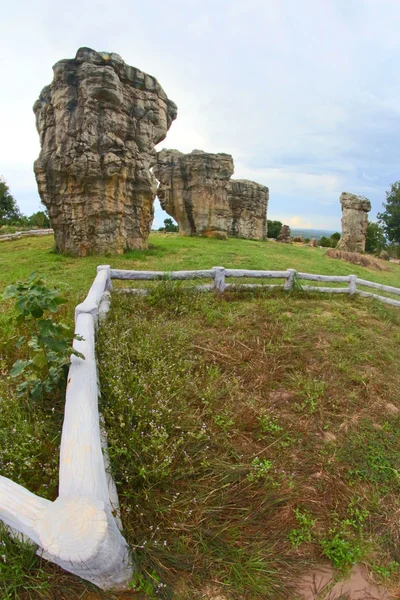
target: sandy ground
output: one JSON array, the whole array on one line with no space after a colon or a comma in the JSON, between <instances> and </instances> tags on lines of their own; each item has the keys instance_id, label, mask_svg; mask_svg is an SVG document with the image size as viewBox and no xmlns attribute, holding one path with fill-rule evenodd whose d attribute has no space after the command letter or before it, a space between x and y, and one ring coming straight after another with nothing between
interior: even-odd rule
<instances>
[{"instance_id":1,"label":"sandy ground","mask_svg":"<svg viewBox=\"0 0 400 600\"><path fill-rule=\"evenodd\" d=\"M392 596L382 586L378 586L370 581L367 570L362 565L356 565L346 579L333 584L333 569L328 564L315 569L305 576L298 590L301 598L305 600L397 600Z\"/></svg>"}]
</instances>

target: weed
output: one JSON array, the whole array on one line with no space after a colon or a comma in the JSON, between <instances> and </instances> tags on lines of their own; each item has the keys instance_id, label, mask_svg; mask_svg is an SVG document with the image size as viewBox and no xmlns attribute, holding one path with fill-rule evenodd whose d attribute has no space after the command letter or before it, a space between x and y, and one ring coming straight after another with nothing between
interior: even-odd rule
<instances>
[{"instance_id":1,"label":"weed","mask_svg":"<svg viewBox=\"0 0 400 600\"><path fill-rule=\"evenodd\" d=\"M297 521L300 526L299 528L292 529L289 534L289 540L294 547L298 547L303 543L310 543L312 540L312 531L316 523L316 519L313 519L310 513L306 511L302 511L297 508L294 511Z\"/></svg>"},{"instance_id":2,"label":"weed","mask_svg":"<svg viewBox=\"0 0 400 600\"><path fill-rule=\"evenodd\" d=\"M345 570L357 563L361 558L365 552L365 550L359 541L355 541L345 537L344 534L336 533L331 537L327 537L321 540L320 543L323 553L332 563L335 568L341 570Z\"/></svg>"}]
</instances>

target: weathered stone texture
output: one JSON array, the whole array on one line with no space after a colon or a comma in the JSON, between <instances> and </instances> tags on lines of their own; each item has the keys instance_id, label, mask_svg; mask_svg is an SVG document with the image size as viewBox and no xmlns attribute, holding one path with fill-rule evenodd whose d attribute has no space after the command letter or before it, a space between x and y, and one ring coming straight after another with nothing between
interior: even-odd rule
<instances>
[{"instance_id":1,"label":"weathered stone texture","mask_svg":"<svg viewBox=\"0 0 400 600\"><path fill-rule=\"evenodd\" d=\"M231 180L229 190L228 199L231 211L232 221L228 233L231 237L240 237L250 239L265 240L267 237L267 211L269 196L269 192L268 187L262 185L248 180Z\"/></svg>"},{"instance_id":2,"label":"weathered stone texture","mask_svg":"<svg viewBox=\"0 0 400 600\"><path fill-rule=\"evenodd\" d=\"M157 163L153 169L154 175L161 182L157 192L162 208L178 222L180 233L186 235L194 235L198 234L213 237L226 237L230 215L228 196L229 180L234 171L233 158L227 154L214 154L196 150L188 154L184 154L176 150L164 149L157 154Z\"/></svg>"},{"instance_id":3,"label":"weathered stone texture","mask_svg":"<svg viewBox=\"0 0 400 600\"><path fill-rule=\"evenodd\" d=\"M291 243L291 231L289 226L287 225L283 225L281 230L277 238L277 241L280 242L287 243Z\"/></svg>"},{"instance_id":4,"label":"weathered stone texture","mask_svg":"<svg viewBox=\"0 0 400 600\"><path fill-rule=\"evenodd\" d=\"M223 238L228 236L266 239L267 223L266 214L269 194L267 187L245 180L230 180L234 170L233 157L223 153L216 154L195 150L188 154L184 154L176 150L165 149L158 153L157 163L152 171L160 182L157 192L162 208L178 222L180 234L189 235L199 235Z\"/></svg>"},{"instance_id":5,"label":"weathered stone texture","mask_svg":"<svg viewBox=\"0 0 400 600\"><path fill-rule=\"evenodd\" d=\"M351 252L365 252L366 234L368 223L368 213L371 209L371 205L370 201L363 197L348 193L343 192L340 197L340 201L342 206L342 234L336 249Z\"/></svg>"},{"instance_id":6,"label":"weathered stone texture","mask_svg":"<svg viewBox=\"0 0 400 600\"><path fill-rule=\"evenodd\" d=\"M34 106L37 127L40 137L41 151L34 168L41 198L48 209L58 249L80 256L105 252L120 253L132 248L145 248L153 217L153 204L156 192L157 182L150 170L156 159L155 144L163 140L177 113L176 105L170 101L155 78L125 63L117 54L100 53L87 48L80 48L74 59L62 60L55 64L53 82L43 89Z\"/></svg>"}]
</instances>

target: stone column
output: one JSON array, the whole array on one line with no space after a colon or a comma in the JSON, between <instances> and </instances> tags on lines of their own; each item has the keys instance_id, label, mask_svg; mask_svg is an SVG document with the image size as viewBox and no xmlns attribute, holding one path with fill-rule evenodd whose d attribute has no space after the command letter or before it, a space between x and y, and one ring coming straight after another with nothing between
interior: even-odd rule
<instances>
[{"instance_id":1,"label":"stone column","mask_svg":"<svg viewBox=\"0 0 400 600\"><path fill-rule=\"evenodd\" d=\"M338 250L361 253L365 252L366 234L368 223L368 213L371 209L371 205L370 201L362 196L358 196L349 193L343 192L340 197L340 201L342 206L342 234L337 246Z\"/></svg>"},{"instance_id":2,"label":"stone column","mask_svg":"<svg viewBox=\"0 0 400 600\"><path fill-rule=\"evenodd\" d=\"M114 53L97 52L88 48L80 48L74 59L61 60L53 67L54 78L51 84L43 89L34 106L37 129L40 137L41 151L34 168L40 196L48 210L58 250L79 256L88 254L121 253L132 248L146 248L153 216L153 204L158 183L150 170L156 159L155 145L164 139L169 128L177 113L177 107L167 96L155 78L125 63L119 55Z\"/></svg>"}]
</instances>

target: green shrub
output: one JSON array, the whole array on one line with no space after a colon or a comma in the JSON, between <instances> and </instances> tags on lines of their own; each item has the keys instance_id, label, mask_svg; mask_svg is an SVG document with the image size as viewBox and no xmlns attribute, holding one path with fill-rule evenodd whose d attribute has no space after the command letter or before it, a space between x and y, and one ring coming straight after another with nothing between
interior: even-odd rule
<instances>
[{"instance_id":1,"label":"green shrub","mask_svg":"<svg viewBox=\"0 0 400 600\"><path fill-rule=\"evenodd\" d=\"M56 387L64 387L71 354L84 358L82 354L72 348L72 339L83 339L74 335L73 328L61 321L56 323L51 315L59 310L61 305L66 304L67 300L62 295L60 290L48 286L45 280L33 272L25 282L21 281L7 287L3 295L3 299L16 298L15 308L18 313L16 320L16 324L27 329L30 335L21 336L16 343L17 348L28 347L28 357L14 362L10 372L11 377L23 377L23 381L17 386L17 393L21 395L27 393L32 399L37 400L49 393Z\"/></svg>"}]
</instances>

